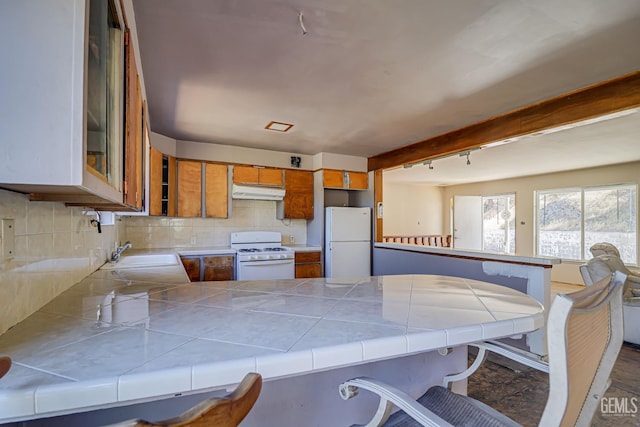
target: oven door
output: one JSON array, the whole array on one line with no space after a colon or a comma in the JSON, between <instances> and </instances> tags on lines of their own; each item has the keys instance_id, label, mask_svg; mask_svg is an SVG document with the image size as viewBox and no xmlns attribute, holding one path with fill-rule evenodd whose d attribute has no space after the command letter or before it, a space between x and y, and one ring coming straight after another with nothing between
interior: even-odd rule
<instances>
[{"instance_id":1,"label":"oven door","mask_svg":"<svg viewBox=\"0 0 640 427\"><path fill-rule=\"evenodd\" d=\"M295 276L295 266L294 259L284 259L280 260L250 261L238 262L237 280L260 280L283 279L293 279Z\"/></svg>"}]
</instances>

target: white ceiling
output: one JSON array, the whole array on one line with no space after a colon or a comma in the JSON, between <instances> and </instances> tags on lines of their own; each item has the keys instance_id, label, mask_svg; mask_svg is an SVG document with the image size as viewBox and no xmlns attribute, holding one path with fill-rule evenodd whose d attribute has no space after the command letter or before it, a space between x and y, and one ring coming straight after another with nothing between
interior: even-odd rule
<instances>
[{"instance_id":1,"label":"white ceiling","mask_svg":"<svg viewBox=\"0 0 640 427\"><path fill-rule=\"evenodd\" d=\"M133 0L152 131L177 139L309 154L328 152L369 157L539 101L640 69L640 0L392 0ZM514 144L473 152L470 167L461 159L446 159L434 162L434 171L421 166L401 171L423 176L458 161L467 168L434 181L441 184L483 179L497 179L515 173L527 174L640 159L638 114L543 136L524 138ZM271 120L294 124L287 134L263 129ZM301 10L307 34L303 34L297 15Z\"/></svg>"}]
</instances>

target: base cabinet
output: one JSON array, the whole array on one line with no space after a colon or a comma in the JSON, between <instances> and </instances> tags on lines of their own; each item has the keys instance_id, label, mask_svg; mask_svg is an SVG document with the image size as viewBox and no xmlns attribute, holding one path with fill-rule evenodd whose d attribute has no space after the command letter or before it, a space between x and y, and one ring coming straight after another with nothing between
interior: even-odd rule
<instances>
[{"instance_id":1,"label":"base cabinet","mask_svg":"<svg viewBox=\"0 0 640 427\"><path fill-rule=\"evenodd\" d=\"M182 256L180 257L186 272L191 282L208 281L223 281L234 280L235 270L234 272L235 258L233 255L204 255L200 256Z\"/></svg>"},{"instance_id":2,"label":"base cabinet","mask_svg":"<svg viewBox=\"0 0 640 427\"><path fill-rule=\"evenodd\" d=\"M314 278L323 277L321 258L321 251L314 251L312 252L295 252L295 278Z\"/></svg>"},{"instance_id":3,"label":"base cabinet","mask_svg":"<svg viewBox=\"0 0 640 427\"><path fill-rule=\"evenodd\" d=\"M196 281L200 281L200 274L201 270L200 266L201 262L200 261L200 257L180 257L186 272L191 282Z\"/></svg>"},{"instance_id":4,"label":"base cabinet","mask_svg":"<svg viewBox=\"0 0 640 427\"><path fill-rule=\"evenodd\" d=\"M234 269L235 261L234 256L209 256L202 258L203 269L202 274L204 281L223 281L234 280Z\"/></svg>"}]
</instances>

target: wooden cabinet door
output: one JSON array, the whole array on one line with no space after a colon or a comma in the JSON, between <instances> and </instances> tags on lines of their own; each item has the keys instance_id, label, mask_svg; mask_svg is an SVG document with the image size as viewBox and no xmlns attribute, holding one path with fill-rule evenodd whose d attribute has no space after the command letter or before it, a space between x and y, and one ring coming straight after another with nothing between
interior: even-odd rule
<instances>
[{"instance_id":1,"label":"wooden cabinet door","mask_svg":"<svg viewBox=\"0 0 640 427\"><path fill-rule=\"evenodd\" d=\"M322 267L320 263L316 263L312 264L303 264L295 265L295 278L315 278L322 277Z\"/></svg>"},{"instance_id":2,"label":"wooden cabinet door","mask_svg":"<svg viewBox=\"0 0 640 427\"><path fill-rule=\"evenodd\" d=\"M167 216L172 217L176 216L177 176L177 162L175 157L171 156L167 156L168 158L168 201Z\"/></svg>"},{"instance_id":3,"label":"wooden cabinet door","mask_svg":"<svg viewBox=\"0 0 640 427\"><path fill-rule=\"evenodd\" d=\"M196 281L200 281L200 257L181 257L181 260L184 267L189 278L192 282Z\"/></svg>"},{"instance_id":4,"label":"wooden cabinet door","mask_svg":"<svg viewBox=\"0 0 640 427\"><path fill-rule=\"evenodd\" d=\"M211 256L209 257L203 257L203 281L223 281L234 280L234 256Z\"/></svg>"},{"instance_id":5,"label":"wooden cabinet door","mask_svg":"<svg viewBox=\"0 0 640 427\"><path fill-rule=\"evenodd\" d=\"M158 215L162 215L162 166L163 154L151 146L150 150L149 171L149 215L157 216Z\"/></svg>"},{"instance_id":6,"label":"wooden cabinet door","mask_svg":"<svg viewBox=\"0 0 640 427\"><path fill-rule=\"evenodd\" d=\"M234 166L233 175L233 183L238 184L252 184L256 185L259 184L259 169L251 166Z\"/></svg>"},{"instance_id":7,"label":"wooden cabinet door","mask_svg":"<svg viewBox=\"0 0 640 427\"><path fill-rule=\"evenodd\" d=\"M311 252L295 252L295 278L313 278L322 277L321 251L315 251Z\"/></svg>"},{"instance_id":8,"label":"wooden cabinet door","mask_svg":"<svg viewBox=\"0 0 640 427\"><path fill-rule=\"evenodd\" d=\"M259 169L259 185L283 187L283 173L282 169L263 168Z\"/></svg>"},{"instance_id":9,"label":"wooden cabinet door","mask_svg":"<svg viewBox=\"0 0 640 427\"><path fill-rule=\"evenodd\" d=\"M129 206L140 210L143 205L143 194L144 190L142 161L143 145L143 136L145 129L142 94L134 56L134 48L131 42L129 30L125 33L125 106L124 172L124 203Z\"/></svg>"},{"instance_id":10,"label":"wooden cabinet door","mask_svg":"<svg viewBox=\"0 0 640 427\"><path fill-rule=\"evenodd\" d=\"M250 166L234 166L233 179L233 183L244 185L261 185L283 187L283 173L282 169L266 168Z\"/></svg>"},{"instance_id":11,"label":"wooden cabinet door","mask_svg":"<svg viewBox=\"0 0 640 427\"><path fill-rule=\"evenodd\" d=\"M313 219L314 215L314 190L313 186L314 180L312 171L285 170L285 196L283 201L284 205L284 218L299 219Z\"/></svg>"},{"instance_id":12,"label":"wooden cabinet door","mask_svg":"<svg viewBox=\"0 0 640 427\"><path fill-rule=\"evenodd\" d=\"M349 180L349 189L359 189L366 190L368 187L368 174L365 172L348 172Z\"/></svg>"},{"instance_id":13,"label":"wooden cabinet door","mask_svg":"<svg viewBox=\"0 0 640 427\"><path fill-rule=\"evenodd\" d=\"M228 218L228 180L227 165L219 164L205 163L205 195L206 217L215 218Z\"/></svg>"},{"instance_id":14,"label":"wooden cabinet door","mask_svg":"<svg viewBox=\"0 0 640 427\"><path fill-rule=\"evenodd\" d=\"M328 188L344 188L344 176L343 171L339 170L335 170L325 169L323 172L323 187Z\"/></svg>"},{"instance_id":15,"label":"wooden cabinet door","mask_svg":"<svg viewBox=\"0 0 640 427\"><path fill-rule=\"evenodd\" d=\"M202 166L201 162L182 160L178 160L177 164L178 174L178 217L202 217L202 212L201 200L202 196Z\"/></svg>"}]
</instances>

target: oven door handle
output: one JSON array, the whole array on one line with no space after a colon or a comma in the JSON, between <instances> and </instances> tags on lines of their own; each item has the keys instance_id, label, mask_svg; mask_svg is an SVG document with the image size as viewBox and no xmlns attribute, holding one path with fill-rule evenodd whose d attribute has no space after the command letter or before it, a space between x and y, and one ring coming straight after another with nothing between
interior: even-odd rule
<instances>
[{"instance_id":1,"label":"oven door handle","mask_svg":"<svg viewBox=\"0 0 640 427\"><path fill-rule=\"evenodd\" d=\"M279 265L286 264L291 264L295 261L292 259L287 259L283 260L272 260L258 261L242 262L240 263L242 267L265 266Z\"/></svg>"}]
</instances>

